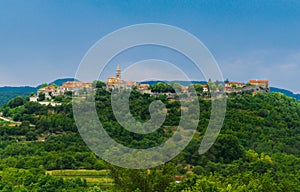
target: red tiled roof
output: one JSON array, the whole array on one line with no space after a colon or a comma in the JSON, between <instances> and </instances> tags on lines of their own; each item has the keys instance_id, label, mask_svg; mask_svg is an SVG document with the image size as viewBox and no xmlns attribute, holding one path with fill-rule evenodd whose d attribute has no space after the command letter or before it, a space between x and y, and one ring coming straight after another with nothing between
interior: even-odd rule
<instances>
[{"instance_id":1,"label":"red tiled roof","mask_svg":"<svg viewBox=\"0 0 300 192\"><path fill-rule=\"evenodd\" d=\"M50 89L55 89L55 86L51 85L44 87Z\"/></svg>"},{"instance_id":2,"label":"red tiled roof","mask_svg":"<svg viewBox=\"0 0 300 192\"><path fill-rule=\"evenodd\" d=\"M60 87L66 88L70 88L83 87L91 87L92 85L92 83L82 82L75 81L73 82L67 81L69 82L62 83L64 84Z\"/></svg>"},{"instance_id":3,"label":"red tiled roof","mask_svg":"<svg viewBox=\"0 0 300 192\"><path fill-rule=\"evenodd\" d=\"M149 87L151 85L147 84L140 84L139 87Z\"/></svg>"},{"instance_id":4,"label":"red tiled roof","mask_svg":"<svg viewBox=\"0 0 300 192\"><path fill-rule=\"evenodd\" d=\"M249 80L250 85L252 83L267 83L270 81L266 80Z\"/></svg>"},{"instance_id":5,"label":"red tiled roof","mask_svg":"<svg viewBox=\"0 0 300 192\"><path fill-rule=\"evenodd\" d=\"M230 84L230 85L234 84L239 85L243 85L245 83L241 82L228 82L225 84Z\"/></svg>"},{"instance_id":6,"label":"red tiled roof","mask_svg":"<svg viewBox=\"0 0 300 192\"><path fill-rule=\"evenodd\" d=\"M185 176L174 176L174 180L177 181L183 181L187 179L187 177Z\"/></svg>"},{"instance_id":7,"label":"red tiled roof","mask_svg":"<svg viewBox=\"0 0 300 192\"><path fill-rule=\"evenodd\" d=\"M132 81L129 82L126 82L127 85L134 85L136 83Z\"/></svg>"}]
</instances>

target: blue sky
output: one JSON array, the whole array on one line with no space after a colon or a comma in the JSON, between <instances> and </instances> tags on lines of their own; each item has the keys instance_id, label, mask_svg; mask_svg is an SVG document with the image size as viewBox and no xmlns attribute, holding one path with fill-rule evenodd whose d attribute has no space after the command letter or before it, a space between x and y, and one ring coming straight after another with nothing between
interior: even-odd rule
<instances>
[{"instance_id":1,"label":"blue sky","mask_svg":"<svg viewBox=\"0 0 300 192\"><path fill-rule=\"evenodd\" d=\"M91 46L102 37L111 32L125 26L141 23L162 23L177 26L193 34L202 41L215 57L222 71L224 77L236 81L246 81L250 79L269 79L272 86L286 88L296 92L300 91L298 83L300 79L300 1L265 1L261 0L253 1L213 1L188 1L184 0L178 1L146 1L140 0L132 1L72 0L16 0L1 0L0 5L0 86L9 85L37 85L43 82L49 82L60 77L74 77L80 61ZM129 63L138 59L162 56L162 59L168 59L168 55L155 54L146 50L135 53L140 55L125 54L118 60L123 68ZM113 74L116 63L112 63L111 67L107 69L107 74ZM165 79L174 78L171 74L165 73ZM192 68L187 67L187 71L192 71ZM199 77L193 76L193 80ZM199 79L203 79L200 74Z\"/></svg>"}]
</instances>

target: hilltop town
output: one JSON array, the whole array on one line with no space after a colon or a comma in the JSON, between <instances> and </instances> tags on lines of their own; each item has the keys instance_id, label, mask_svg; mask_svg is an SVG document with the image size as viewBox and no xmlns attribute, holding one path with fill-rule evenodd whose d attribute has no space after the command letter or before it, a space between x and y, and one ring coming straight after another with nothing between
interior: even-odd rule
<instances>
[{"instance_id":1,"label":"hilltop town","mask_svg":"<svg viewBox=\"0 0 300 192\"><path fill-rule=\"evenodd\" d=\"M83 93L89 89L95 89L99 88L96 83L100 83L102 87L108 91L126 89L133 89L138 91L143 94L148 94L156 96L162 94L166 94L169 98L173 98L177 94L173 88L176 87L176 90L188 97L191 93L191 86L184 86L174 82L171 86L160 82L155 85L151 85L146 83L141 83L134 81L126 81L121 78L121 73L120 64L117 67L115 76L109 77L106 83L98 81L90 82L72 81L64 82L61 86L51 85L47 85L42 87L38 89L37 94L30 97L30 101L36 101L49 100L60 95L79 95ZM270 92L269 80L250 80L246 83L242 82L234 82L227 80L224 82L211 82L210 79L207 83L203 84L194 84L195 90L204 94L202 95L208 95L213 92L215 93L224 92L228 95L233 94L238 94L249 93L247 94L265 93Z\"/></svg>"}]
</instances>

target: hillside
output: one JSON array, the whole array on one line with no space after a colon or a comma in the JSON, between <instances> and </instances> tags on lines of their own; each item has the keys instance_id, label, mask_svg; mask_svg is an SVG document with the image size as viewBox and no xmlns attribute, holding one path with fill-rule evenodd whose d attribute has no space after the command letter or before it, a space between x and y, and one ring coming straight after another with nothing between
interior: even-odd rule
<instances>
[{"instance_id":1,"label":"hillside","mask_svg":"<svg viewBox=\"0 0 300 192\"><path fill-rule=\"evenodd\" d=\"M209 121L211 101L199 98L200 108L200 121L197 128L197 132L188 146L175 158L171 162L150 170L129 170L110 165L98 158L87 147L78 133L72 114L72 107L66 97L62 106L44 106L17 98L10 101L6 107L1 109L3 115L24 123L19 126L11 126L6 122L0 122L0 132L2 144L0 169L29 170L39 167L43 170L80 169L110 169L109 177L114 181L114 185L109 187L113 191L136 191L139 187L143 191L239 191L300 191L300 104L291 98L278 93L231 96L228 99L226 117L222 130L217 140L211 149L203 155L198 154L199 147ZM169 112L162 127L152 133L144 135L130 132L122 127L115 119L110 103L111 94L102 89L98 89L96 95L96 103L98 115L104 127L109 135L118 142L132 148L147 148L157 146L169 139L180 120L181 110L179 101L168 100L163 96L155 98L146 94L142 95L138 92L133 92L130 97L130 110L135 119L142 122L147 121L150 117L148 109L150 103L159 98L165 105ZM175 185L173 178L176 174L187 177L187 180ZM92 189L92 185L85 185L79 182L77 188ZM24 185L25 180L17 179L9 181ZM7 186L8 178L7 175L2 182ZM29 191L34 190L33 186L25 186ZM42 187L44 183L40 182L34 187ZM68 187L62 180L60 186ZM55 183L55 176L48 178ZM100 187L101 182L92 184ZM43 174L39 175L43 179Z\"/></svg>"},{"instance_id":2,"label":"hillside","mask_svg":"<svg viewBox=\"0 0 300 192\"><path fill-rule=\"evenodd\" d=\"M270 92L279 92L285 94L287 96L294 98L298 100L300 100L300 94L296 94L288 90L280 88L272 87L270 87Z\"/></svg>"},{"instance_id":3,"label":"hillside","mask_svg":"<svg viewBox=\"0 0 300 192\"><path fill-rule=\"evenodd\" d=\"M33 87L25 86L27 87L10 87L6 86L8 87L0 87L0 107L5 104L11 99L12 99L18 96L24 97L31 96L29 95L33 92L36 92L37 89Z\"/></svg>"}]
</instances>

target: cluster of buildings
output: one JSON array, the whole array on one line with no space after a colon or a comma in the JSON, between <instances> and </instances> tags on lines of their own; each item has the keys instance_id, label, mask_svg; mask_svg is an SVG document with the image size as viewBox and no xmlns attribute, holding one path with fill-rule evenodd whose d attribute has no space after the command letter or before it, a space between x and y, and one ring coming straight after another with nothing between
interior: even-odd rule
<instances>
[{"instance_id":1,"label":"cluster of buildings","mask_svg":"<svg viewBox=\"0 0 300 192\"><path fill-rule=\"evenodd\" d=\"M150 85L148 84L141 84L137 82L133 81L124 81L121 77L121 72L120 65L118 65L116 71L116 75L114 78L113 76L108 78L108 80L106 83L106 88L107 90L118 89L131 89L134 87L142 93L146 93L150 94L151 92L149 88L150 88Z\"/></svg>"},{"instance_id":2,"label":"cluster of buildings","mask_svg":"<svg viewBox=\"0 0 300 192\"><path fill-rule=\"evenodd\" d=\"M68 92L77 93L81 90L87 89L91 89L93 88L92 83L87 82L73 81L63 82L62 86L49 85L41 88L37 90L37 95L30 97L30 101L37 101L38 99L38 95L42 93L45 95L45 99L53 99L51 98L59 95L63 95L67 93Z\"/></svg>"},{"instance_id":3,"label":"cluster of buildings","mask_svg":"<svg viewBox=\"0 0 300 192\"><path fill-rule=\"evenodd\" d=\"M240 82L228 82L230 81L225 82L225 84L224 89L226 93L234 93L247 92L258 93L263 93L270 92L269 81L267 80L249 80L249 82L245 84L246 83Z\"/></svg>"},{"instance_id":4,"label":"cluster of buildings","mask_svg":"<svg viewBox=\"0 0 300 192\"><path fill-rule=\"evenodd\" d=\"M92 87L92 83L75 81L70 81L63 83L63 85L57 87L53 85L51 85L41 88L38 90L38 94L43 93L45 93L45 97L47 98L51 98L51 97L59 95L63 95L67 92L77 92L82 89L91 89Z\"/></svg>"},{"instance_id":5,"label":"cluster of buildings","mask_svg":"<svg viewBox=\"0 0 300 192\"><path fill-rule=\"evenodd\" d=\"M92 83L76 81L66 82L61 86L48 85L48 86L39 89L37 92L38 95L44 92L45 96L45 99L50 99L58 95L63 95L68 92L73 92L76 96L81 90L88 89L94 89ZM262 93L269 92L269 84L268 80L251 80L247 83L239 82L233 82L227 81L221 86L227 94L233 93L237 93L241 92L250 91L253 93L258 93L258 92ZM150 89L150 84L143 84L133 81L124 81L121 77L121 72L120 65L118 65L116 71L115 77L109 77L106 83L106 90L121 89L132 89L134 88L143 94L146 93L155 95L158 93L152 93ZM181 86L182 93L187 93L189 96L189 90L187 86ZM201 84L202 88L203 88L203 92L209 92L209 88L207 84ZM31 98L32 101L37 100L38 96L36 96ZM170 95L175 93L164 93ZM214 91L218 92L220 88Z\"/></svg>"},{"instance_id":6,"label":"cluster of buildings","mask_svg":"<svg viewBox=\"0 0 300 192\"><path fill-rule=\"evenodd\" d=\"M134 87L140 92L143 94L146 93L150 94L157 95L157 93L152 93L150 89L150 85L148 84L143 84L133 81L124 81L121 77L121 72L120 65L118 65L116 71L116 76L114 77L109 77L107 82L106 83L106 87L108 90L117 89L131 89ZM181 89L183 93L188 93L189 91L188 86L182 86L181 84ZM202 85L202 87L204 92L208 92L208 86L205 84ZM165 93L166 95L170 96L174 93Z\"/></svg>"}]
</instances>

